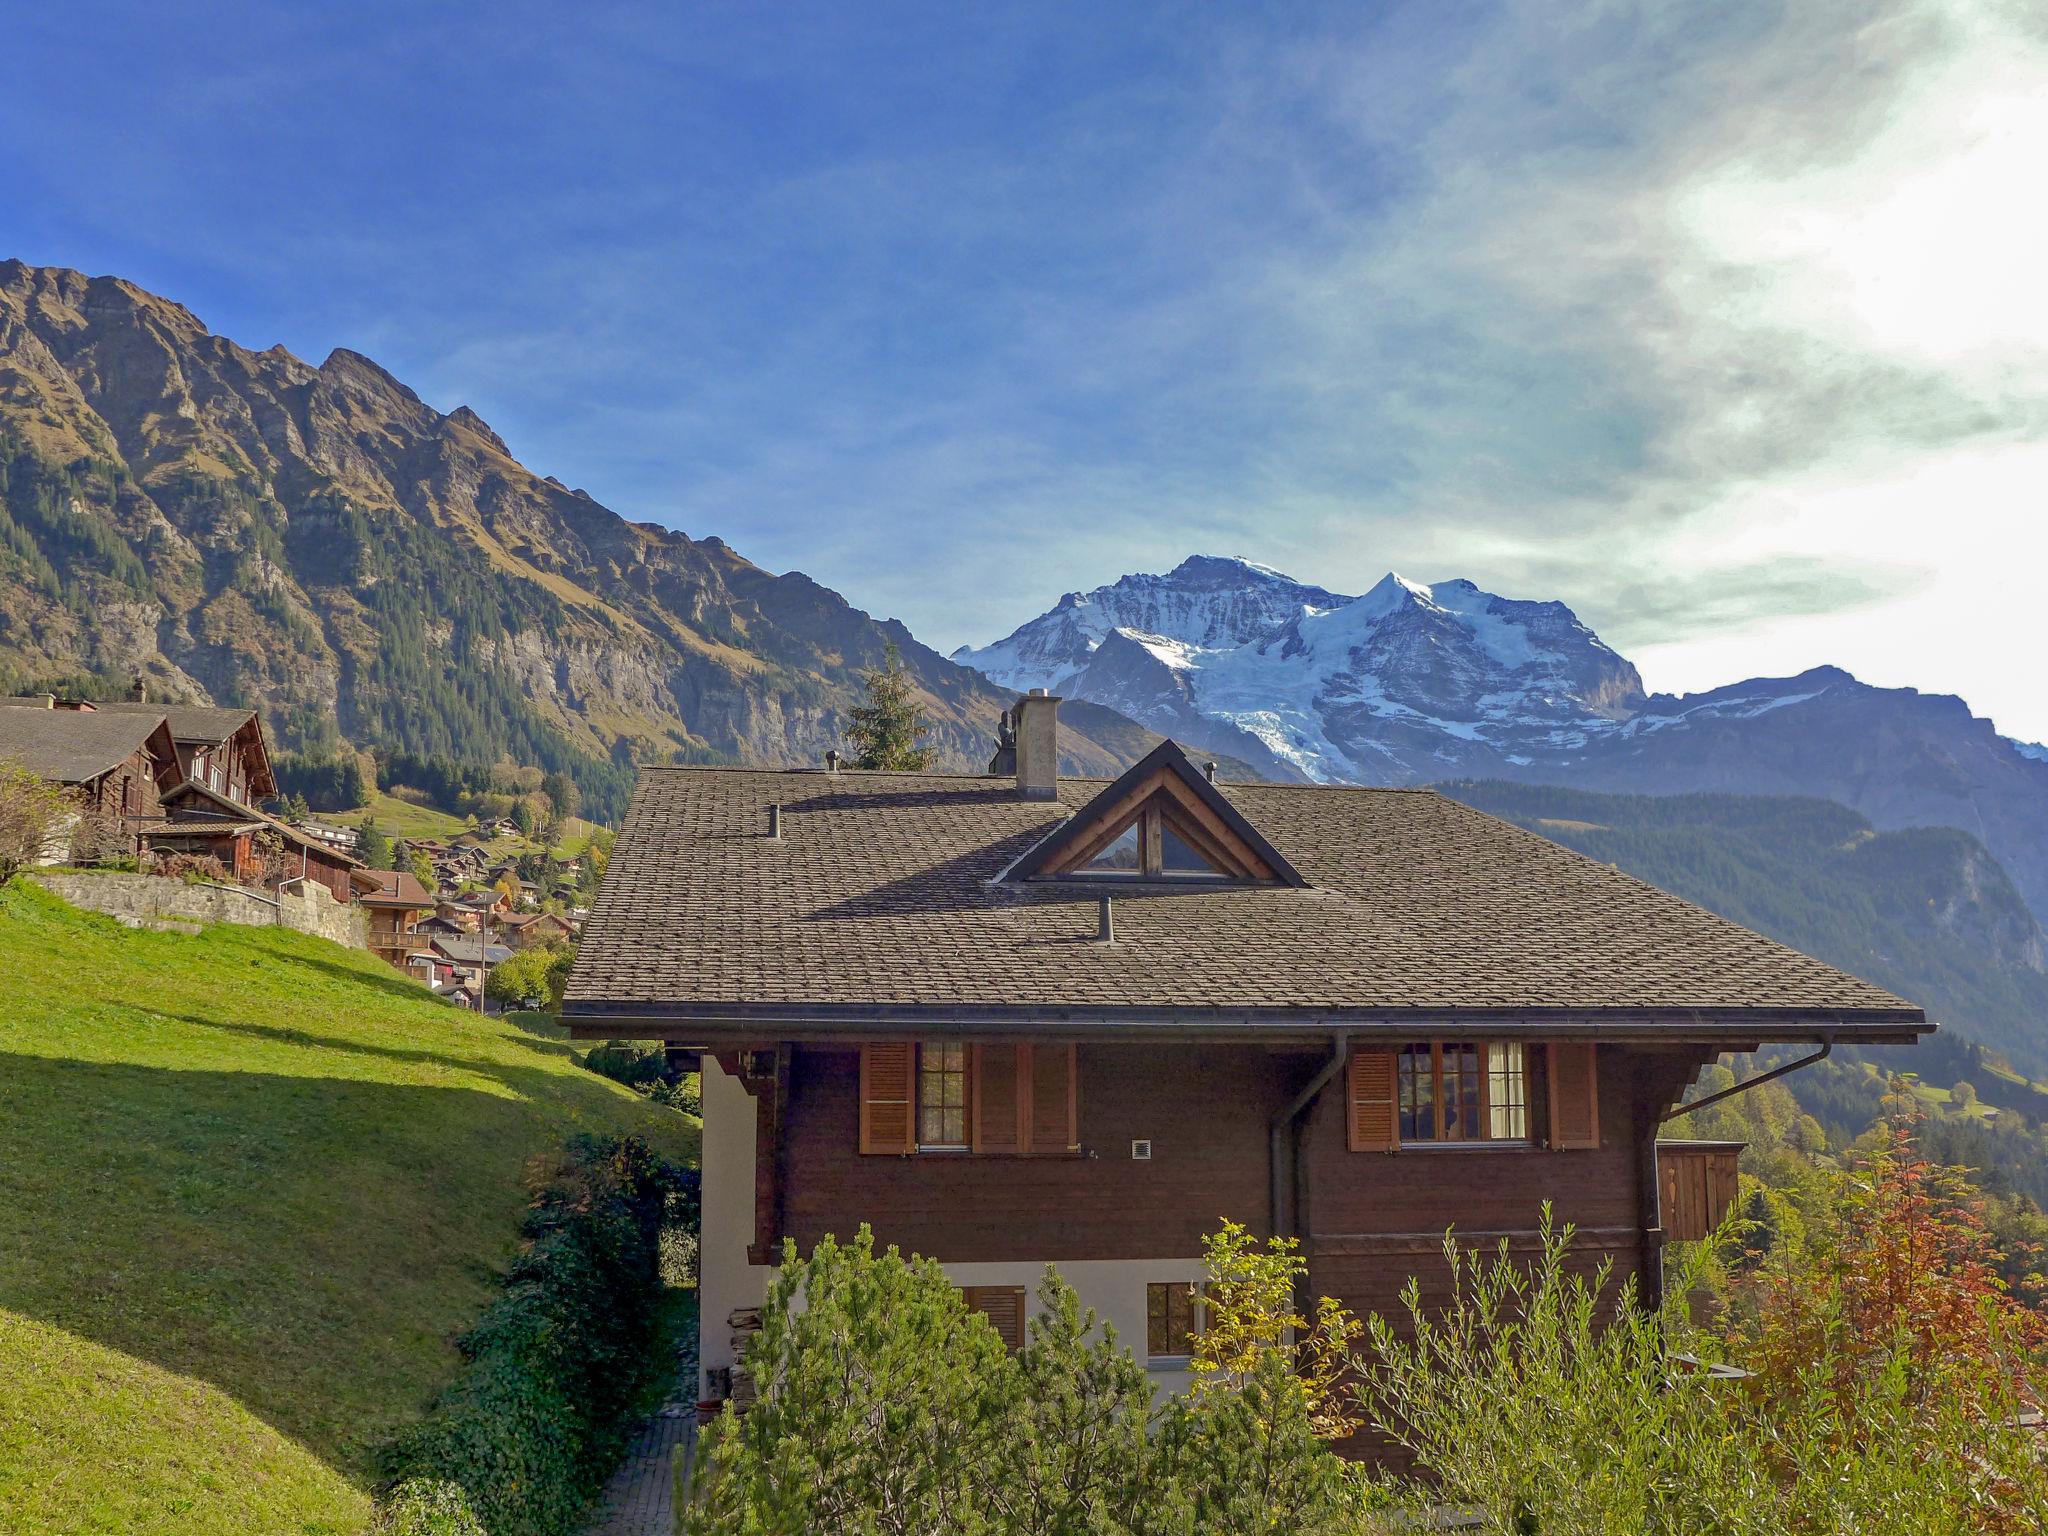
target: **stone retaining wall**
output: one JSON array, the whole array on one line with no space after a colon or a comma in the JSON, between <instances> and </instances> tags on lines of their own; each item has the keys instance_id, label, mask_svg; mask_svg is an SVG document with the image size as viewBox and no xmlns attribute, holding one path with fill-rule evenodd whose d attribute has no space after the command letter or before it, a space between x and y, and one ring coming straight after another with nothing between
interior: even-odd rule
<instances>
[{"instance_id":1,"label":"stone retaining wall","mask_svg":"<svg viewBox=\"0 0 2048 1536\"><path fill-rule=\"evenodd\" d=\"M210 883L188 883L180 879L110 872L36 872L29 877L75 906L109 915L132 926L189 928L193 925L224 922L255 926L281 926L366 950L366 914L359 908L337 902L327 890L312 881L274 893Z\"/></svg>"}]
</instances>

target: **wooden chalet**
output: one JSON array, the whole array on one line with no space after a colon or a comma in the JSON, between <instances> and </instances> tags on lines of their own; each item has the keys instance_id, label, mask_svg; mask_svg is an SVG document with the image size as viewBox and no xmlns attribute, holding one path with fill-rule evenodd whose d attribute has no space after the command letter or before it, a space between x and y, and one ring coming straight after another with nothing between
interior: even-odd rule
<instances>
[{"instance_id":1,"label":"wooden chalet","mask_svg":"<svg viewBox=\"0 0 2048 1536\"><path fill-rule=\"evenodd\" d=\"M47 695L3 701L11 707L0 708L0 761L12 761L39 778L72 789L79 812L117 826L126 853L136 852L137 827L161 815L163 796L179 782L178 759L172 733L161 714L89 714L62 709ZM73 826L49 852L53 863L70 857Z\"/></svg>"},{"instance_id":2,"label":"wooden chalet","mask_svg":"<svg viewBox=\"0 0 2048 1536\"><path fill-rule=\"evenodd\" d=\"M179 778L242 806L254 806L279 794L257 711L248 708L154 703L143 701L73 701L62 702L57 707L91 713L154 716L166 720L175 745Z\"/></svg>"},{"instance_id":3,"label":"wooden chalet","mask_svg":"<svg viewBox=\"0 0 2048 1536\"><path fill-rule=\"evenodd\" d=\"M355 902L366 910L367 943L372 952L399 969L412 969L411 958L428 948L428 940L417 935L417 924L434 914L435 900L412 872L357 868L350 873Z\"/></svg>"},{"instance_id":4,"label":"wooden chalet","mask_svg":"<svg viewBox=\"0 0 2048 1536\"><path fill-rule=\"evenodd\" d=\"M1665 1241L1706 1232L1733 1196L1733 1147L1688 1144L1661 1151L1657 1133L1704 1065L1769 1043L1908 1043L1932 1027L1911 1003L1434 791L1214 782L1169 741L1113 782L1058 777L1056 699L1019 701L1014 776L646 767L584 933L562 1016L579 1039L654 1038L702 1057L704 1146L700 1359L706 1396L731 1386L730 1315L759 1305L782 1239L804 1248L868 1222L879 1242L936 1258L1014 1343L1047 1264L1149 1359L1163 1389L1183 1386L1200 1241L1225 1217L1302 1240L1312 1292L1393 1317L1410 1275L1441 1288L1443 1236L1531 1253L1543 1201L1578 1230L1572 1261L1589 1272L1605 1260L1659 1304Z\"/></svg>"},{"instance_id":5,"label":"wooden chalet","mask_svg":"<svg viewBox=\"0 0 2048 1536\"><path fill-rule=\"evenodd\" d=\"M273 885L297 880L324 887L337 902L348 903L354 894L351 876L363 867L357 858L305 833L301 830L189 779L168 791L163 798L164 819L143 824L141 831L149 849L159 854L183 853L215 858L233 879L248 881L264 880ZM274 866L265 864L262 844L274 842L280 861Z\"/></svg>"}]
</instances>

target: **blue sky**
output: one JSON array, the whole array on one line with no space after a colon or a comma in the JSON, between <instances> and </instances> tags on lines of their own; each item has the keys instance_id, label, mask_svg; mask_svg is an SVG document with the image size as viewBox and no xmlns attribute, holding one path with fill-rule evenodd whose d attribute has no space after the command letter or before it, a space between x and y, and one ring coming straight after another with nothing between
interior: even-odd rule
<instances>
[{"instance_id":1,"label":"blue sky","mask_svg":"<svg viewBox=\"0 0 2048 1536\"><path fill-rule=\"evenodd\" d=\"M0 119L0 253L133 278L246 345L368 352L440 408L476 408L524 460L629 515L721 537L769 568L803 569L942 648L994 638L1071 589L1202 552L1243 553L1337 589L1363 590L1386 569L1569 602L1662 687L1690 688L1832 660L1876 681L1961 692L2010 732L2048 738L2037 656L2048 519L2048 19L2020 0L1568 5L1141 6L91 6L11 15Z\"/></svg>"}]
</instances>

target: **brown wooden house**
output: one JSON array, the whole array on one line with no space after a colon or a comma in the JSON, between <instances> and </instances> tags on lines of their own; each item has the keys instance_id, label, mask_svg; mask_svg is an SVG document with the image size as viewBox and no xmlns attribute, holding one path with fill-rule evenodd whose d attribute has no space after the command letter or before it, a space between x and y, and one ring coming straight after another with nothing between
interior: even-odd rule
<instances>
[{"instance_id":1,"label":"brown wooden house","mask_svg":"<svg viewBox=\"0 0 2048 1536\"><path fill-rule=\"evenodd\" d=\"M276 885L299 880L325 888L336 901L347 904L354 894L350 875L361 868L360 861L286 823L230 799L189 778L163 794L164 818L142 824L141 831L150 849L159 854L189 854L214 858L232 879Z\"/></svg>"},{"instance_id":2,"label":"brown wooden house","mask_svg":"<svg viewBox=\"0 0 2048 1536\"><path fill-rule=\"evenodd\" d=\"M427 940L416 935L417 924L434 913L435 899L411 872L357 868L351 875L356 901L367 913L367 939L370 950L400 970L412 969L411 958L427 947Z\"/></svg>"},{"instance_id":3,"label":"brown wooden house","mask_svg":"<svg viewBox=\"0 0 2048 1536\"><path fill-rule=\"evenodd\" d=\"M1577 1229L1576 1265L1612 1265L1656 1303L1672 1215L1699 1227L1728 1196L1725 1149L1687 1148L1661 1173L1657 1131L1704 1065L1769 1042L1908 1042L1930 1029L1918 1007L1604 866L1433 792L1214 782L1169 741L1113 783L1057 778L1056 699L1021 701L1014 777L648 767L587 923L563 1015L579 1038L644 1037L702 1054L704 1135L701 1359L707 1394L730 1384L730 1313L758 1305L782 1239L805 1247L868 1222L880 1242L934 1257L1013 1338L1047 1264L1149 1359L1163 1388L1185 1383L1187 1306L1201 1241L1225 1217L1303 1241L1313 1291L1389 1315L1410 1275L1441 1286L1443 1235L1530 1252L1544 1201Z\"/></svg>"},{"instance_id":4,"label":"brown wooden house","mask_svg":"<svg viewBox=\"0 0 2048 1536\"><path fill-rule=\"evenodd\" d=\"M81 815L92 818L108 830L106 840L120 843L120 852L134 853L137 827L161 814L162 796L178 782L176 750L170 730L161 714L93 715L58 709L47 695L28 699L7 699L0 711L0 761L12 760L36 776L74 790ZM75 826L63 839L67 848L53 849L53 858L69 857L68 842L81 830Z\"/></svg>"},{"instance_id":5,"label":"brown wooden house","mask_svg":"<svg viewBox=\"0 0 2048 1536\"><path fill-rule=\"evenodd\" d=\"M140 701L78 701L64 701L57 707L101 714L153 715L166 720L175 746L179 779L200 786L239 805L252 806L278 793L257 711L247 708L181 704L157 704Z\"/></svg>"}]
</instances>

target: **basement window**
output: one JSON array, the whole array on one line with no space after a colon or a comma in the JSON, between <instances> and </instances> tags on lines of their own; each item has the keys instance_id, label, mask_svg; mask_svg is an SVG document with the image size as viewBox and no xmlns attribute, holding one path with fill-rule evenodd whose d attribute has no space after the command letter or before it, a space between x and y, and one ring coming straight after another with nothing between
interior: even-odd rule
<instances>
[{"instance_id":1,"label":"basement window","mask_svg":"<svg viewBox=\"0 0 2048 1536\"><path fill-rule=\"evenodd\" d=\"M1151 1363L1172 1368L1191 1358L1195 1338L1202 1331L1203 1309L1199 1303L1201 1286L1187 1281L1147 1284L1147 1356Z\"/></svg>"}]
</instances>

